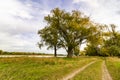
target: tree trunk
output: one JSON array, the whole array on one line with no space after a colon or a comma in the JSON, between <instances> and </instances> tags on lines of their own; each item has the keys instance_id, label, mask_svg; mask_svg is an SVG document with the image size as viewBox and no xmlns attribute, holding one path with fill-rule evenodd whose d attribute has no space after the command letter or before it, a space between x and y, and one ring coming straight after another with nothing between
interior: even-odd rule
<instances>
[{"instance_id":1,"label":"tree trunk","mask_svg":"<svg viewBox=\"0 0 120 80\"><path fill-rule=\"evenodd\" d=\"M57 49L55 45L54 48L54 57L57 57Z\"/></svg>"},{"instance_id":2,"label":"tree trunk","mask_svg":"<svg viewBox=\"0 0 120 80\"><path fill-rule=\"evenodd\" d=\"M67 56L68 58L72 58L73 56L73 48L69 47L68 48L68 52L67 50L68 55Z\"/></svg>"}]
</instances>

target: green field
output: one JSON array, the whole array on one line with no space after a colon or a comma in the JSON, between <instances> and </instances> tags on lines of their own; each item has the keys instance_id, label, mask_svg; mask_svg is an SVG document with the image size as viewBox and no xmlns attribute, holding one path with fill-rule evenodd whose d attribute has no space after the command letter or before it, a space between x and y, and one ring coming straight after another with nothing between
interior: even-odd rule
<instances>
[{"instance_id":1,"label":"green field","mask_svg":"<svg viewBox=\"0 0 120 80\"><path fill-rule=\"evenodd\" d=\"M80 68L81 68L86 65L94 61L96 61L96 62L92 64L79 73L77 74L71 79L69 80L102 80L102 69L101 67L104 60L103 58L95 57L86 57L68 58L34 58L24 57L21 57L17 58L0 58L0 80L61 80L66 76ZM113 79L114 80L120 80L120 59L116 58L106 58L106 64L110 74Z\"/></svg>"},{"instance_id":2,"label":"green field","mask_svg":"<svg viewBox=\"0 0 120 80\"><path fill-rule=\"evenodd\" d=\"M1 58L0 61L0 80L54 80L59 79L63 77L72 71L85 65L92 61L96 60L96 58L75 58L71 59L65 58Z\"/></svg>"},{"instance_id":3,"label":"green field","mask_svg":"<svg viewBox=\"0 0 120 80\"><path fill-rule=\"evenodd\" d=\"M111 75L113 79L114 80L120 80L120 59L118 58L108 58L107 61L106 61L109 72Z\"/></svg>"},{"instance_id":4,"label":"green field","mask_svg":"<svg viewBox=\"0 0 120 80\"><path fill-rule=\"evenodd\" d=\"M96 62L92 65L91 65L82 72L76 75L73 79L74 80L101 80L102 72L101 74L102 70L101 72L101 67L102 61L101 60Z\"/></svg>"}]
</instances>

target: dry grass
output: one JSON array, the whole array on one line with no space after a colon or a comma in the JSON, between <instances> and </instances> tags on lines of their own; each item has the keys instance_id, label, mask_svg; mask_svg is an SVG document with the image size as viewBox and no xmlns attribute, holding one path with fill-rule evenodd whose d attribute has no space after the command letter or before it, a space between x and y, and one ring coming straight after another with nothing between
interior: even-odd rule
<instances>
[{"instance_id":1,"label":"dry grass","mask_svg":"<svg viewBox=\"0 0 120 80\"><path fill-rule=\"evenodd\" d=\"M102 78L102 70L101 66L102 64L102 60L98 61L88 67L83 71L76 75L72 80L101 80Z\"/></svg>"},{"instance_id":2,"label":"dry grass","mask_svg":"<svg viewBox=\"0 0 120 80\"><path fill-rule=\"evenodd\" d=\"M96 58L90 58L86 57L82 58L83 57L79 58L71 58L73 59L65 58L27 58L24 57L20 58L0 58L0 80L54 80L59 79L63 77L72 71L85 65L94 60L96 60Z\"/></svg>"}]
</instances>

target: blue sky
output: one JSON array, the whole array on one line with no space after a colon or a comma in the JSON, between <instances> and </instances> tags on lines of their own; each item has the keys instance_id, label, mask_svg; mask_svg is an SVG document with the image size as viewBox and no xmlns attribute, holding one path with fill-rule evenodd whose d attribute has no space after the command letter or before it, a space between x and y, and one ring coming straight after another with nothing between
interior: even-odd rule
<instances>
[{"instance_id":1,"label":"blue sky","mask_svg":"<svg viewBox=\"0 0 120 80\"><path fill-rule=\"evenodd\" d=\"M51 53L54 51L52 50L46 50L46 47L44 47L40 50L37 46L37 43L40 39L38 35L37 34L38 30L44 28L44 27L46 24L43 18L50 13L50 10L54 8L58 7L61 9L65 9L66 11L79 10L90 17L92 21L99 23L110 24L114 24L118 26L118 31L120 28L119 29L120 23L120 0L0 0L0 49L7 51L16 51L35 52L40 52ZM59 50L58 53L65 53L65 51L63 50Z\"/></svg>"}]
</instances>

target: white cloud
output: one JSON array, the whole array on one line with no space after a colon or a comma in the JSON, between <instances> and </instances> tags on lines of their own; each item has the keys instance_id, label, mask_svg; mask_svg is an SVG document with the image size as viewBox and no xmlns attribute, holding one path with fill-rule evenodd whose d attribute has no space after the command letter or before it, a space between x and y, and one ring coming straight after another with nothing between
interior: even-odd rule
<instances>
[{"instance_id":1,"label":"white cloud","mask_svg":"<svg viewBox=\"0 0 120 80\"><path fill-rule=\"evenodd\" d=\"M37 43L36 42L37 39L35 38L37 38L34 34L31 38L27 39L24 39L22 35L11 35L8 33L0 33L0 37L1 35L0 40L0 45L1 43L0 47L2 50L13 51L23 51L27 52L28 50L28 52L37 51L38 53L39 50L36 45L32 45Z\"/></svg>"},{"instance_id":2,"label":"white cloud","mask_svg":"<svg viewBox=\"0 0 120 80\"><path fill-rule=\"evenodd\" d=\"M92 20L99 23L110 24L115 24L119 26L120 26L120 22L119 24L120 18L119 20L120 15L119 10L120 12L120 8L119 4L120 6L120 1L116 0L73 0L73 4L77 4L76 3L80 5L80 10L92 18ZM83 2L85 2L83 3L87 5L81 7L81 3Z\"/></svg>"},{"instance_id":3,"label":"white cloud","mask_svg":"<svg viewBox=\"0 0 120 80\"><path fill-rule=\"evenodd\" d=\"M30 21L27 21L30 20L34 17L31 15L30 14L30 9L24 5L22 4L17 0L1 0L0 3L0 31L8 31L15 30L16 33L18 31L16 30L21 30L21 27L24 31L31 28L27 28L29 27L33 27L33 25L34 24L30 23L32 25L28 25L28 22ZM29 19L28 20L24 20L22 19L24 19ZM27 29L25 29L26 27Z\"/></svg>"},{"instance_id":4,"label":"white cloud","mask_svg":"<svg viewBox=\"0 0 120 80\"><path fill-rule=\"evenodd\" d=\"M25 18L30 19L33 17L29 14L31 13L28 13L29 8L26 7L22 4L16 0L1 0L0 3L0 12L2 15L0 16L5 15L7 15L18 16L22 18Z\"/></svg>"},{"instance_id":5,"label":"white cloud","mask_svg":"<svg viewBox=\"0 0 120 80\"><path fill-rule=\"evenodd\" d=\"M32 16L32 10L30 5L28 6L27 4L27 6L23 4L17 0L1 0L0 3L0 37L1 35L0 40L0 49L6 50L9 51L36 51L38 52L39 50L37 46L36 45L38 41L39 36L36 36L40 25L39 21L41 21L41 19L39 20L31 20L34 19L34 16ZM31 34L32 35L34 36L29 36L31 37L27 36ZM25 37L29 37L29 38L22 39ZM27 35L24 35L25 34Z\"/></svg>"},{"instance_id":6,"label":"white cloud","mask_svg":"<svg viewBox=\"0 0 120 80\"><path fill-rule=\"evenodd\" d=\"M56 0L49 1L49 0L11 0L0 0L0 49L11 51L38 51L51 53L54 51L52 50L48 50L47 52L46 47L45 47L40 50L39 49L36 44L39 40L39 36L37 35L37 31L42 28L43 28L45 24L43 19L45 15L49 14L51 9L52 9L59 6L60 7L63 9L66 9L66 11L70 11L73 9L77 10L76 9L76 8L81 11L85 13L86 15L90 16L92 20L99 23L103 23L108 24L112 23L117 25L120 26L120 22L119 24L120 18L119 20L120 14L120 1L116 0L72 0L73 2L66 0L66 2L61 0L62 1L57 2ZM65 53L65 51L61 50L57 51L60 53ZM67 1L69 1L69 2L67 4ZM34 2L37 1L39 2Z\"/></svg>"},{"instance_id":7,"label":"white cloud","mask_svg":"<svg viewBox=\"0 0 120 80\"><path fill-rule=\"evenodd\" d=\"M74 5L75 3L78 4L81 2L87 3L89 5L93 7L98 7L99 6L98 1L99 0L73 0Z\"/></svg>"},{"instance_id":8,"label":"white cloud","mask_svg":"<svg viewBox=\"0 0 120 80\"><path fill-rule=\"evenodd\" d=\"M43 21L44 16L48 14L49 14L49 10L45 9L44 10L45 6L44 8L42 5L43 9L41 9L40 4L34 2L28 1L24 3L23 3L18 0L1 0L0 3L0 49L7 51L17 51L34 52L53 53L53 50L46 50L46 47L44 47L40 50L37 45L37 43L39 40L39 36L37 35L37 31L42 28L44 27L45 23ZM59 52L61 52L60 50Z\"/></svg>"}]
</instances>

